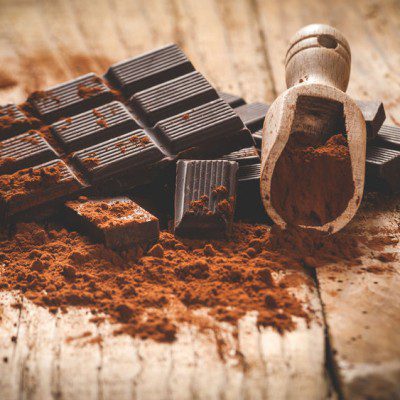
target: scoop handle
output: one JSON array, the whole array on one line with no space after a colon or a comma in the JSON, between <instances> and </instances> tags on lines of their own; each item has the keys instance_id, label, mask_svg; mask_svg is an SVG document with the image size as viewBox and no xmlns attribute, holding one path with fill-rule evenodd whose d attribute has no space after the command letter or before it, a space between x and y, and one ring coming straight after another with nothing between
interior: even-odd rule
<instances>
[{"instance_id":1,"label":"scoop handle","mask_svg":"<svg viewBox=\"0 0 400 400\"><path fill-rule=\"evenodd\" d=\"M320 24L313 24L305 27L298 31L292 38L286 56L285 64L286 68L286 82L288 88L305 82L310 83L318 83L335 87L345 92L348 85L350 73L351 56L349 44L343 34L338 30L328 25Z\"/></svg>"}]
</instances>

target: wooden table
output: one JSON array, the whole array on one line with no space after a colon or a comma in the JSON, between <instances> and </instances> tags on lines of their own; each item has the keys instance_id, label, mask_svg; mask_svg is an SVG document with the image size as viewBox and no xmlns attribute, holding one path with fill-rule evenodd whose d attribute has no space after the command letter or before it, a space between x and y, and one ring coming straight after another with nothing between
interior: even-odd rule
<instances>
[{"instance_id":1,"label":"wooden table","mask_svg":"<svg viewBox=\"0 0 400 400\"><path fill-rule=\"evenodd\" d=\"M192 326L182 326L176 343L165 344L112 335L113 326L105 324L97 326L89 322L90 315L82 308L55 315L24 300L21 310L12 307L16 294L0 292L0 399L170 399L238 399L391 399L400 398L400 266L395 264L396 272L389 274L358 273L362 266L342 270L336 266L317 269L314 288L305 288L294 295L304 297L317 313L309 328L300 320L295 331L282 336L270 329L257 330L254 315L249 315L241 321L237 340L228 327L221 333L198 331ZM197 0L107 0L102 1L84 0L0 0L0 96L2 102L23 100L30 91L63 81L89 71L103 73L111 63L170 42L180 44L197 67L220 89L242 95L249 101L271 101L285 89L283 61L289 37L302 26L314 22L326 22L342 30L350 42L353 55L349 94L358 99L380 99L384 101L389 123L400 124L400 1L361 1L239 0L235 1ZM399 238L399 196L381 197L362 210L348 229L374 232L374 227L386 227L392 236ZM88 343L78 335L88 331L103 341ZM221 352L219 334L224 336L225 348ZM378 262L366 257L364 266ZM393 245L391 250L399 252L399 245ZM65 340L72 335L77 340Z\"/></svg>"}]
</instances>

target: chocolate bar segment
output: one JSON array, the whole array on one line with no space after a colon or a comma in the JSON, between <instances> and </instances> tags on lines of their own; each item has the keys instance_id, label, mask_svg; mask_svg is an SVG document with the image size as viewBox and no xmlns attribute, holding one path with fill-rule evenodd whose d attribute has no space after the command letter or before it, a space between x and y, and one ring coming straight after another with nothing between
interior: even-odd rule
<instances>
[{"instance_id":1,"label":"chocolate bar segment","mask_svg":"<svg viewBox=\"0 0 400 400\"><path fill-rule=\"evenodd\" d=\"M104 104L112 100L113 96L112 92L98 76L93 73L89 73L70 81L55 86L45 91L40 91L32 93L28 99L36 111L39 117L43 119L47 122L51 122L58 118L71 116Z\"/></svg>"},{"instance_id":2,"label":"chocolate bar segment","mask_svg":"<svg viewBox=\"0 0 400 400\"><path fill-rule=\"evenodd\" d=\"M125 174L129 174L132 178L136 178L137 184L145 183L151 178L151 174L157 167L157 163L163 159L164 155L142 130L136 130L126 134L78 151L74 153L73 158L86 177L92 182L97 183L109 178L119 178Z\"/></svg>"},{"instance_id":3,"label":"chocolate bar segment","mask_svg":"<svg viewBox=\"0 0 400 400\"><path fill-rule=\"evenodd\" d=\"M234 161L238 162L239 165L245 165L258 163L260 162L260 158L256 148L254 147L248 147L250 148L246 148L238 150L228 154L221 157L221 159L230 161Z\"/></svg>"},{"instance_id":4,"label":"chocolate bar segment","mask_svg":"<svg viewBox=\"0 0 400 400\"><path fill-rule=\"evenodd\" d=\"M383 124L386 118L385 109L384 111L383 103L379 101L366 101L356 100L356 103L360 109L362 113L366 123L367 139L370 140L375 138L379 130Z\"/></svg>"},{"instance_id":5,"label":"chocolate bar segment","mask_svg":"<svg viewBox=\"0 0 400 400\"><path fill-rule=\"evenodd\" d=\"M28 130L31 126L30 120L19 107L14 104L8 104L0 107L0 140L15 136Z\"/></svg>"},{"instance_id":6,"label":"chocolate bar segment","mask_svg":"<svg viewBox=\"0 0 400 400\"><path fill-rule=\"evenodd\" d=\"M132 116L123 104L116 101L112 102L85 112L59 121L51 125L51 129L53 134L61 144L65 151L70 152L101 142L139 128Z\"/></svg>"},{"instance_id":7,"label":"chocolate bar segment","mask_svg":"<svg viewBox=\"0 0 400 400\"><path fill-rule=\"evenodd\" d=\"M192 72L180 77L139 92L133 95L130 100L133 111L137 114L144 124L152 126L157 122L168 117L218 98L217 92L199 72Z\"/></svg>"},{"instance_id":8,"label":"chocolate bar segment","mask_svg":"<svg viewBox=\"0 0 400 400\"><path fill-rule=\"evenodd\" d=\"M236 162L220 160L183 160L177 162L175 201L175 216L174 225L175 233L182 236L220 236L231 232L236 196L236 186L238 165Z\"/></svg>"},{"instance_id":9,"label":"chocolate bar segment","mask_svg":"<svg viewBox=\"0 0 400 400\"><path fill-rule=\"evenodd\" d=\"M250 104L246 104L233 109L242 120L245 125L252 133L258 131L256 130L262 129L265 117L269 107L267 104L261 103L254 103Z\"/></svg>"},{"instance_id":10,"label":"chocolate bar segment","mask_svg":"<svg viewBox=\"0 0 400 400\"><path fill-rule=\"evenodd\" d=\"M366 164L366 182L369 187L373 189L385 191L391 191L396 192L400 190L400 151L374 146L367 147Z\"/></svg>"},{"instance_id":11,"label":"chocolate bar segment","mask_svg":"<svg viewBox=\"0 0 400 400\"><path fill-rule=\"evenodd\" d=\"M377 135L375 143L380 146L390 148L396 150L400 150L400 127L394 126L384 125L379 131Z\"/></svg>"},{"instance_id":12,"label":"chocolate bar segment","mask_svg":"<svg viewBox=\"0 0 400 400\"><path fill-rule=\"evenodd\" d=\"M116 197L114 198L102 198L94 199L80 198L74 201L69 201L65 203L65 213L66 221L80 231L90 236L93 240L104 243L108 247L121 250L134 247L136 245L146 246L157 241L159 237L159 224L158 219L127 197Z\"/></svg>"},{"instance_id":13,"label":"chocolate bar segment","mask_svg":"<svg viewBox=\"0 0 400 400\"><path fill-rule=\"evenodd\" d=\"M111 66L105 76L115 87L123 92L128 97L137 92L193 71L194 67L179 47L175 45L169 45L164 47L118 63Z\"/></svg>"},{"instance_id":14,"label":"chocolate bar segment","mask_svg":"<svg viewBox=\"0 0 400 400\"><path fill-rule=\"evenodd\" d=\"M175 155L181 158L190 156L196 158L199 156L204 157L210 157L219 156L224 153L246 147L252 146L254 143L249 131L244 127L242 122L230 106L228 106L223 100L218 99L161 121L155 125L154 133L159 141L167 150L171 155Z\"/></svg>"},{"instance_id":15,"label":"chocolate bar segment","mask_svg":"<svg viewBox=\"0 0 400 400\"><path fill-rule=\"evenodd\" d=\"M81 189L82 185L68 166L62 161L58 159L31 168L20 170L12 175L4 175L0 177L0 219L1 223L19 213L34 207L46 204L52 201L61 200Z\"/></svg>"},{"instance_id":16,"label":"chocolate bar segment","mask_svg":"<svg viewBox=\"0 0 400 400\"><path fill-rule=\"evenodd\" d=\"M260 129L252 134L254 140L256 145L256 148L259 150L261 150L262 142L262 129Z\"/></svg>"},{"instance_id":17,"label":"chocolate bar segment","mask_svg":"<svg viewBox=\"0 0 400 400\"><path fill-rule=\"evenodd\" d=\"M0 142L0 174L11 174L20 169L28 168L45 162L58 157L54 150L42 136L36 131L27 131L29 132L5 140Z\"/></svg>"},{"instance_id":18,"label":"chocolate bar segment","mask_svg":"<svg viewBox=\"0 0 400 400\"><path fill-rule=\"evenodd\" d=\"M239 96L223 92L218 92L220 98L230 105L233 108L243 105L246 103L244 99Z\"/></svg>"}]
</instances>

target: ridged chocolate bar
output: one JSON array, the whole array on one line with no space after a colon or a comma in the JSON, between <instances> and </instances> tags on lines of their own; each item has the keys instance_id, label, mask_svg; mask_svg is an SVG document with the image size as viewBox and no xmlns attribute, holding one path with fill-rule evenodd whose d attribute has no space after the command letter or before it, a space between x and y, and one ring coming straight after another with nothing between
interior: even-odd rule
<instances>
[{"instance_id":1,"label":"ridged chocolate bar","mask_svg":"<svg viewBox=\"0 0 400 400\"><path fill-rule=\"evenodd\" d=\"M239 165L245 165L259 163L260 161L260 157L255 147L251 147L235 151L226 155L222 156L221 159L230 161L234 161L238 162Z\"/></svg>"},{"instance_id":2,"label":"ridged chocolate bar","mask_svg":"<svg viewBox=\"0 0 400 400\"><path fill-rule=\"evenodd\" d=\"M179 47L175 45L170 45L115 64L110 67L105 76L115 87L123 92L127 96L150 87L156 85L185 74L194 70L193 65Z\"/></svg>"},{"instance_id":3,"label":"ridged chocolate bar","mask_svg":"<svg viewBox=\"0 0 400 400\"><path fill-rule=\"evenodd\" d=\"M138 116L144 124L152 126L159 121L181 112L219 98L217 92L199 72L192 72L182 76L139 92L132 96L130 102L133 110Z\"/></svg>"},{"instance_id":4,"label":"ridged chocolate bar","mask_svg":"<svg viewBox=\"0 0 400 400\"><path fill-rule=\"evenodd\" d=\"M45 162L58 157L54 150L42 136L36 131L27 131L29 132L5 140L0 142L0 174L11 174L20 169L28 168Z\"/></svg>"},{"instance_id":5,"label":"ridged chocolate bar","mask_svg":"<svg viewBox=\"0 0 400 400\"><path fill-rule=\"evenodd\" d=\"M14 104L8 104L0 107L0 140L15 136L28 130L31 126L30 122L28 118L19 107Z\"/></svg>"},{"instance_id":6,"label":"ridged chocolate bar","mask_svg":"<svg viewBox=\"0 0 400 400\"><path fill-rule=\"evenodd\" d=\"M182 160L177 162L175 200L175 213L174 228L176 233L183 236L216 236L225 235L231 231L236 197L236 189L238 165L236 162L220 160Z\"/></svg>"},{"instance_id":7,"label":"ridged chocolate bar","mask_svg":"<svg viewBox=\"0 0 400 400\"><path fill-rule=\"evenodd\" d=\"M10 175L4 175L0 177L0 222L10 219L16 215L33 207L55 201L60 201L82 189L82 185L68 166L63 161L56 159L32 168L24 169Z\"/></svg>"},{"instance_id":8,"label":"ridged chocolate bar","mask_svg":"<svg viewBox=\"0 0 400 400\"><path fill-rule=\"evenodd\" d=\"M109 178L120 177L125 174L129 174L136 177L138 184L147 183L151 176L151 172L157 167L157 163L165 158L163 154L144 132L143 130L136 130L101 143L78 151L74 153L73 158L79 168L92 183L96 183L105 180Z\"/></svg>"},{"instance_id":9,"label":"ridged chocolate bar","mask_svg":"<svg viewBox=\"0 0 400 400\"><path fill-rule=\"evenodd\" d=\"M378 101L363 101L357 100L356 103L360 109L362 113L366 123L367 139L370 140L375 138L379 130L383 124L386 118L385 109L384 111L383 103Z\"/></svg>"},{"instance_id":10,"label":"ridged chocolate bar","mask_svg":"<svg viewBox=\"0 0 400 400\"><path fill-rule=\"evenodd\" d=\"M262 129L260 129L252 134L254 140L256 145L256 148L260 150L262 145Z\"/></svg>"},{"instance_id":11,"label":"ridged chocolate bar","mask_svg":"<svg viewBox=\"0 0 400 400\"><path fill-rule=\"evenodd\" d=\"M35 92L30 96L28 100L32 105L36 111L39 117L48 122L54 121L56 119L62 117L66 117L83 112L106 103L113 99L113 95L111 91L99 77L93 73L89 73L70 81L55 86L44 91Z\"/></svg>"},{"instance_id":12,"label":"ridged chocolate bar","mask_svg":"<svg viewBox=\"0 0 400 400\"><path fill-rule=\"evenodd\" d=\"M65 151L70 152L101 142L134 130L139 128L132 116L123 104L116 101L112 102L77 115L59 121L51 125L51 129L54 135L61 144Z\"/></svg>"},{"instance_id":13,"label":"ridged chocolate bar","mask_svg":"<svg viewBox=\"0 0 400 400\"><path fill-rule=\"evenodd\" d=\"M376 137L376 139L375 143L380 146L390 148L396 150L400 150L400 127L394 126L384 125L379 131Z\"/></svg>"},{"instance_id":14,"label":"ridged chocolate bar","mask_svg":"<svg viewBox=\"0 0 400 400\"><path fill-rule=\"evenodd\" d=\"M367 150L366 175L366 181L369 186L375 189L388 190L396 192L400 190L400 151L396 150L373 146L370 146Z\"/></svg>"},{"instance_id":15,"label":"ridged chocolate bar","mask_svg":"<svg viewBox=\"0 0 400 400\"><path fill-rule=\"evenodd\" d=\"M69 201L65 203L65 217L69 224L81 232L90 236L93 240L105 243L106 246L115 249L120 249L133 248L135 245L146 246L157 241L159 236L159 224L158 219L127 197L116 197L112 198L80 199L73 201Z\"/></svg>"},{"instance_id":16,"label":"ridged chocolate bar","mask_svg":"<svg viewBox=\"0 0 400 400\"><path fill-rule=\"evenodd\" d=\"M238 96L228 93L222 92L218 92L219 95L221 99L222 99L227 103L233 108L243 105L246 103L244 99L242 97Z\"/></svg>"},{"instance_id":17,"label":"ridged chocolate bar","mask_svg":"<svg viewBox=\"0 0 400 400\"><path fill-rule=\"evenodd\" d=\"M252 133L255 132L263 127L264 120L267 112L269 108L269 105L262 103L254 103L250 104L247 104L234 108L234 110L241 119L245 125Z\"/></svg>"},{"instance_id":18,"label":"ridged chocolate bar","mask_svg":"<svg viewBox=\"0 0 400 400\"><path fill-rule=\"evenodd\" d=\"M223 100L218 99L161 121L156 124L154 132L158 140L168 151L171 155L175 155L179 157L196 156L209 157L218 156L222 153L237 150L244 147L252 146L254 143L251 136L240 119L231 108Z\"/></svg>"}]
</instances>

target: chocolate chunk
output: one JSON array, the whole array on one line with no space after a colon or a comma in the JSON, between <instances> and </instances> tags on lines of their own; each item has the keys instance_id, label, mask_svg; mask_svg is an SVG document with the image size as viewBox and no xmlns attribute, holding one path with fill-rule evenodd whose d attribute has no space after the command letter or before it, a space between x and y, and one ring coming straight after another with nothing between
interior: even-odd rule
<instances>
[{"instance_id":1,"label":"chocolate chunk","mask_svg":"<svg viewBox=\"0 0 400 400\"><path fill-rule=\"evenodd\" d=\"M52 201L59 201L81 189L82 185L68 166L62 161L58 159L30 168L21 170L11 175L4 175L0 177L0 220L3 224L5 220L10 218L21 212L37 206L46 204Z\"/></svg>"},{"instance_id":2,"label":"chocolate chunk","mask_svg":"<svg viewBox=\"0 0 400 400\"><path fill-rule=\"evenodd\" d=\"M28 130L31 126L29 119L23 112L19 107L13 104L8 104L0 107L0 140L15 136Z\"/></svg>"},{"instance_id":3,"label":"chocolate chunk","mask_svg":"<svg viewBox=\"0 0 400 400\"><path fill-rule=\"evenodd\" d=\"M184 236L219 236L231 232L234 211L236 192L236 186L238 165L236 162L220 160L191 160L187 161L181 160L177 164L175 200L175 217L174 226L176 234Z\"/></svg>"},{"instance_id":4,"label":"chocolate chunk","mask_svg":"<svg viewBox=\"0 0 400 400\"><path fill-rule=\"evenodd\" d=\"M59 121L51 125L52 132L67 152L74 151L109 139L139 128L132 116L122 103L115 101L104 105L74 116Z\"/></svg>"},{"instance_id":5,"label":"chocolate chunk","mask_svg":"<svg viewBox=\"0 0 400 400\"><path fill-rule=\"evenodd\" d=\"M239 165L245 165L258 163L260 162L260 158L256 148L255 147L251 147L249 148L244 148L228 154L221 157L221 159L230 161L234 161L238 162Z\"/></svg>"},{"instance_id":6,"label":"chocolate chunk","mask_svg":"<svg viewBox=\"0 0 400 400\"><path fill-rule=\"evenodd\" d=\"M366 167L366 182L369 187L376 190L391 191L396 192L400 190L400 151L396 150L383 148L375 146L371 146L367 148Z\"/></svg>"},{"instance_id":7,"label":"chocolate chunk","mask_svg":"<svg viewBox=\"0 0 400 400\"><path fill-rule=\"evenodd\" d=\"M375 143L380 146L389 148L397 150L400 150L400 127L384 125L379 131L376 138L376 142Z\"/></svg>"},{"instance_id":8,"label":"chocolate chunk","mask_svg":"<svg viewBox=\"0 0 400 400\"><path fill-rule=\"evenodd\" d=\"M239 117L234 113L233 109L220 99L218 99L190 110L161 121L155 125L154 133L159 141L167 150L172 155L183 157L191 156L196 158L197 156L208 157L219 156L224 153L253 145L254 143L250 134L243 124Z\"/></svg>"},{"instance_id":9,"label":"chocolate chunk","mask_svg":"<svg viewBox=\"0 0 400 400\"><path fill-rule=\"evenodd\" d=\"M57 158L57 156L54 150L43 137L41 137L38 131L29 131L29 132L10 138L0 142L0 174L11 174L20 169L28 168L45 162Z\"/></svg>"},{"instance_id":10,"label":"chocolate chunk","mask_svg":"<svg viewBox=\"0 0 400 400\"><path fill-rule=\"evenodd\" d=\"M259 150L261 150L262 142L262 129L259 130L252 134L254 140L256 145L256 148Z\"/></svg>"},{"instance_id":11,"label":"chocolate chunk","mask_svg":"<svg viewBox=\"0 0 400 400\"><path fill-rule=\"evenodd\" d=\"M382 102L376 101L363 101L357 100L356 103L360 109L364 117L366 123L367 139L374 139L376 136L379 130L383 124L386 118L385 111Z\"/></svg>"},{"instance_id":12,"label":"chocolate chunk","mask_svg":"<svg viewBox=\"0 0 400 400\"><path fill-rule=\"evenodd\" d=\"M245 125L252 133L255 132L263 127L264 120L267 112L269 108L269 105L262 103L254 103L250 104L246 104L233 109L242 120Z\"/></svg>"},{"instance_id":13,"label":"chocolate chunk","mask_svg":"<svg viewBox=\"0 0 400 400\"><path fill-rule=\"evenodd\" d=\"M70 81L55 86L45 91L40 91L32 93L28 99L40 117L49 122L61 117L65 117L80 113L109 102L113 99L113 95L111 91L98 76L93 73L89 73Z\"/></svg>"},{"instance_id":14,"label":"chocolate chunk","mask_svg":"<svg viewBox=\"0 0 400 400\"><path fill-rule=\"evenodd\" d=\"M218 98L217 92L199 72L192 72L190 73L134 94L131 98L131 103L133 111L137 114L144 124L152 126L157 122L168 117Z\"/></svg>"},{"instance_id":15,"label":"chocolate chunk","mask_svg":"<svg viewBox=\"0 0 400 400\"><path fill-rule=\"evenodd\" d=\"M124 249L133 247L138 244L142 246L151 244L157 241L159 237L159 224L158 219L127 197L118 197L114 198L105 198L93 199L81 198L75 201L69 201L65 203L66 221L76 229L90 236L93 240L105 243L106 246L115 249Z\"/></svg>"},{"instance_id":16,"label":"chocolate chunk","mask_svg":"<svg viewBox=\"0 0 400 400\"><path fill-rule=\"evenodd\" d=\"M244 99L238 96L231 94L223 92L218 92L220 98L230 105L233 108L243 105L246 103Z\"/></svg>"},{"instance_id":17,"label":"chocolate chunk","mask_svg":"<svg viewBox=\"0 0 400 400\"><path fill-rule=\"evenodd\" d=\"M152 178L152 174L158 169L157 165L164 157L164 155L142 130L136 130L126 134L78 151L74 153L73 159L91 182L100 182L110 178L119 178L125 174L129 174L139 184L146 183Z\"/></svg>"},{"instance_id":18,"label":"chocolate chunk","mask_svg":"<svg viewBox=\"0 0 400 400\"><path fill-rule=\"evenodd\" d=\"M107 72L106 77L116 88L120 90L127 96L150 87L156 85L185 74L194 70L193 65L179 47L175 45L169 45L158 49L118 63L111 66Z\"/></svg>"}]
</instances>

